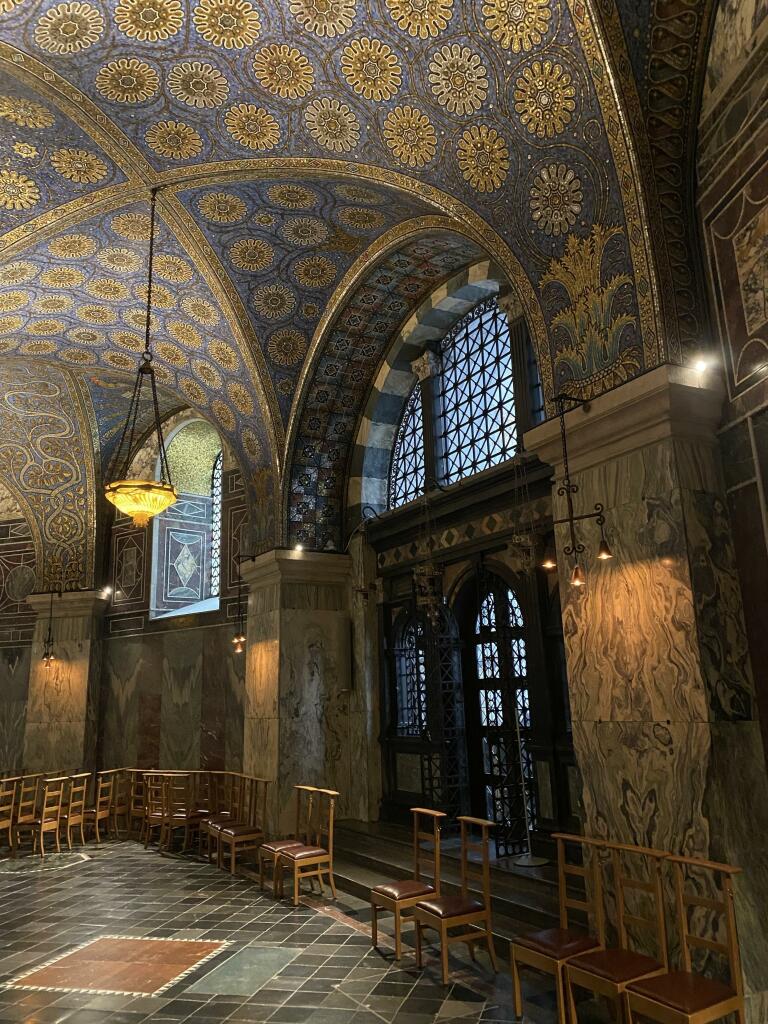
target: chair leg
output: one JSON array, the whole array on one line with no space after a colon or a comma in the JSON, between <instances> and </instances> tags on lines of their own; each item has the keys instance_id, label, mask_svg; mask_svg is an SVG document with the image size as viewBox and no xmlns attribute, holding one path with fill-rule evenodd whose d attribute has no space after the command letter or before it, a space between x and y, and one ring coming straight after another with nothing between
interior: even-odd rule
<instances>
[{"instance_id":1,"label":"chair leg","mask_svg":"<svg viewBox=\"0 0 768 1024\"><path fill-rule=\"evenodd\" d=\"M422 945L421 922L415 918L415 949L416 965L420 970L423 966L422 959Z\"/></svg>"},{"instance_id":2,"label":"chair leg","mask_svg":"<svg viewBox=\"0 0 768 1024\"><path fill-rule=\"evenodd\" d=\"M94 826L96 842L97 845L100 845L101 841L98 817L96 817L94 821Z\"/></svg>"},{"instance_id":3,"label":"chair leg","mask_svg":"<svg viewBox=\"0 0 768 1024\"><path fill-rule=\"evenodd\" d=\"M235 876L236 870L236 843L233 841L231 845L230 852L230 874Z\"/></svg>"},{"instance_id":4,"label":"chair leg","mask_svg":"<svg viewBox=\"0 0 768 1024\"><path fill-rule=\"evenodd\" d=\"M332 867L330 867L328 873L329 885L332 893L332 897L335 901L337 898L337 894L333 872Z\"/></svg>"},{"instance_id":5,"label":"chair leg","mask_svg":"<svg viewBox=\"0 0 768 1024\"><path fill-rule=\"evenodd\" d=\"M293 905L296 907L299 903L299 887L300 879L299 868L297 864L294 864L293 869Z\"/></svg>"},{"instance_id":6,"label":"chair leg","mask_svg":"<svg viewBox=\"0 0 768 1024\"><path fill-rule=\"evenodd\" d=\"M57 827L54 834L55 838L56 852L59 853L61 852L60 844L59 831Z\"/></svg>"},{"instance_id":7,"label":"chair leg","mask_svg":"<svg viewBox=\"0 0 768 1024\"><path fill-rule=\"evenodd\" d=\"M629 995L625 990L623 994L624 1006L624 1012L625 1024L633 1024L634 1016L630 1002ZM744 1024L743 1020L739 1020L737 1024Z\"/></svg>"},{"instance_id":8,"label":"chair leg","mask_svg":"<svg viewBox=\"0 0 768 1024\"><path fill-rule=\"evenodd\" d=\"M72 849L71 827L67 824L66 833L66 837L68 850Z\"/></svg>"},{"instance_id":9,"label":"chair leg","mask_svg":"<svg viewBox=\"0 0 768 1024\"><path fill-rule=\"evenodd\" d=\"M41 829L39 836L39 842L41 859L44 859L45 855L45 849L44 834Z\"/></svg>"},{"instance_id":10,"label":"chair leg","mask_svg":"<svg viewBox=\"0 0 768 1024\"><path fill-rule=\"evenodd\" d=\"M566 967L563 972L564 977L563 990L563 994L566 1000L567 1014L572 1024L578 1024L578 1014L575 1000L573 984L569 973ZM617 1007L618 1013L617 1020L621 1022L621 1007L620 1002Z\"/></svg>"},{"instance_id":11,"label":"chair leg","mask_svg":"<svg viewBox=\"0 0 768 1024\"><path fill-rule=\"evenodd\" d=\"M376 948L378 944L378 909L375 903L371 902L371 942L373 947Z\"/></svg>"},{"instance_id":12,"label":"chair leg","mask_svg":"<svg viewBox=\"0 0 768 1024\"><path fill-rule=\"evenodd\" d=\"M260 850L259 855L259 882L261 891L264 891L265 885L265 858L262 852Z\"/></svg>"},{"instance_id":13,"label":"chair leg","mask_svg":"<svg viewBox=\"0 0 768 1024\"><path fill-rule=\"evenodd\" d=\"M555 975L557 1010L557 1018L558 1024L567 1024L568 1020L568 1016L566 1010L563 973L563 968L557 965ZM575 1020L572 1024L576 1024Z\"/></svg>"},{"instance_id":14,"label":"chair leg","mask_svg":"<svg viewBox=\"0 0 768 1024\"><path fill-rule=\"evenodd\" d=\"M442 984L447 986L449 979L448 954L448 943L447 928L441 924L440 933L441 959Z\"/></svg>"},{"instance_id":15,"label":"chair leg","mask_svg":"<svg viewBox=\"0 0 768 1024\"><path fill-rule=\"evenodd\" d=\"M522 1018L523 1011L521 987L519 969L513 950L511 958L511 971L513 983L513 994L515 1017Z\"/></svg>"},{"instance_id":16,"label":"chair leg","mask_svg":"<svg viewBox=\"0 0 768 1024\"><path fill-rule=\"evenodd\" d=\"M498 973L499 969L494 943L493 934L491 928L491 922L489 917L486 922L486 937L489 956L494 973Z\"/></svg>"},{"instance_id":17,"label":"chair leg","mask_svg":"<svg viewBox=\"0 0 768 1024\"><path fill-rule=\"evenodd\" d=\"M396 961L400 961L402 953L401 924L401 915L400 910L397 906L394 911L395 941L395 957Z\"/></svg>"}]
</instances>

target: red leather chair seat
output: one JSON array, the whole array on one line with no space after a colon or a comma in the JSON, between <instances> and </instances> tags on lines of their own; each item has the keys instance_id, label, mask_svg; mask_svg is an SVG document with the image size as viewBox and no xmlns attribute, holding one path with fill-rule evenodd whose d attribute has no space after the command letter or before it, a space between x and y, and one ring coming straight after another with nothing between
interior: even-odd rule
<instances>
[{"instance_id":1,"label":"red leather chair seat","mask_svg":"<svg viewBox=\"0 0 768 1024\"><path fill-rule=\"evenodd\" d=\"M263 834L262 830L257 826L253 825L233 823L232 825L228 825L224 824L217 829L220 835L237 838L257 838Z\"/></svg>"},{"instance_id":2,"label":"red leather chair seat","mask_svg":"<svg viewBox=\"0 0 768 1024\"><path fill-rule=\"evenodd\" d=\"M293 847L300 847L304 845L299 840L286 839L282 840L277 840L262 844L260 849L268 853L280 853Z\"/></svg>"},{"instance_id":3,"label":"red leather chair seat","mask_svg":"<svg viewBox=\"0 0 768 1024\"><path fill-rule=\"evenodd\" d=\"M328 852L324 849L319 847L307 846L302 845L297 847L291 847L281 852L283 856L295 861L304 860L316 859L324 856L328 856Z\"/></svg>"},{"instance_id":4,"label":"red leather chair seat","mask_svg":"<svg viewBox=\"0 0 768 1024\"><path fill-rule=\"evenodd\" d=\"M519 945L549 957L556 960L562 960L590 950L598 945L597 939L585 933L569 929L552 928L530 933L513 940L515 945Z\"/></svg>"},{"instance_id":5,"label":"red leather chair seat","mask_svg":"<svg viewBox=\"0 0 768 1024\"><path fill-rule=\"evenodd\" d=\"M663 967L661 963L652 958L627 950L613 949L590 952L569 960L570 965L580 968L598 977L617 983L624 983Z\"/></svg>"},{"instance_id":6,"label":"red leather chair seat","mask_svg":"<svg viewBox=\"0 0 768 1024\"><path fill-rule=\"evenodd\" d=\"M441 919L449 918L482 911L484 910L484 904L479 900L469 897L456 896L443 896L421 901L416 905L417 909L425 911Z\"/></svg>"},{"instance_id":7,"label":"red leather chair seat","mask_svg":"<svg viewBox=\"0 0 768 1024\"><path fill-rule=\"evenodd\" d=\"M419 896L427 896L435 892L435 887L428 883L411 879L379 884L372 889L372 893L377 893L394 900L400 900L412 898Z\"/></svg>"},{"instance_id":8,"label":"red leather chair seat","mask_svg":"<svg viewBox=\"0 0 768 1024\"><path fill-rule=\"evenodd\" d=\"M728 986L721 982L688 972L676 971L667 974L634 982L627 986L627 990L647 997L683 1013L692 1014L734 997L736 993Z\"/></svg>"}]
</instances>

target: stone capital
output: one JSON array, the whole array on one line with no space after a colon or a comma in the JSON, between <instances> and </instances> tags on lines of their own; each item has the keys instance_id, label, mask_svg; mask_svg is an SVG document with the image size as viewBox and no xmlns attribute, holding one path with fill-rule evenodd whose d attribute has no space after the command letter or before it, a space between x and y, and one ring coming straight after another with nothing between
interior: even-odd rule
<instances>
[{"instance_id":1,"label":"stone capital","mask_svg":"<svg viewBox=\"0 0 768 1024\"><path fill-rule=\"evenodd\" d=\"M430 350L425 350L421 355L412 361L411 368L414 374L420 382L437 375L440 369L440 361L438 355Z\"/></svg>"},{"instance_id":2,"label":"stone capital","mask_svg":"<svg viewBox=\"0 0 768 1024\"><path fill-rule=\"evenodd\" d=\"M53 593L52 616L53 620L69 618L102 617L108 606L108 599L104 597L102 590L88 590L84 591L66 591L61 594ZM32 593L26 598L27 604L42 618L47 618L51 610L51 593Z\"/></svg>"},{"instance_id":3,"label":"stone capital","mask_svg":"<svg viewBox=\"0 0 768 1024\"><path fill-rule=\"evenodd\" d=\"M246 561L241 564L242 579L248 586L251 592L258 588L271 586L277 583L292 583L342 587L347 585L350 579L351 559L349 555L336 553L277 548L256 556L252 561Z\"/></svg>"},{"instance_id":4,"label":"stone capital","mask_svg":"<svg viewBox=\"0 0 768 1024\"><path fill-rule=\"evenodd\" d=\"M571 410L565 415L569 461L574 472L580 472L664 440L687 440L714 446L724 395L722 380L713 370L702 373L690 367L665 364L646 373L580 407ZM527 432L524 437L525 449L553 467L558 475L563 463L559 418L555 417Z\"/></svg>"}]
</instances>

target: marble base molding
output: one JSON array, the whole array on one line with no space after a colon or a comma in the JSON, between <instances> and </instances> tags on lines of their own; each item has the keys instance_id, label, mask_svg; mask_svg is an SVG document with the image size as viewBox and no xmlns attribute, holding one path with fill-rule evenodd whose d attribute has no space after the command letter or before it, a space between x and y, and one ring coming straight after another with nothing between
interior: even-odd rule
<instances>
[{"instance_id":1,"label":"marble base molding","mask_svg":"<svg viewBox=\"0 0 768 1024\"><path fill-rule=\"evenodd\" d=\"M599 539L592 523L577 524L577 532L586 549L580 560L588 578L584 589L569 585L574 560L563 557L567 526L555 528L575 754L583 777L584 828L587 834L738 864L744 869L736 883L737 915L749 1005L760 1007L768 992L768 922L755 908L768 906L768 859L763 838L768 832L768 787L741 599L716 438L723 398L722 384L714 373L701 374L688 367L662 366L566 415L571 476L580 489L573 499L576 513L589 511L598 500L605 505L606 533L615 558L602 564L595 558ZM554 467L553 502L556 517L564 515L564 499L556 494L563 474L559 424L552 420L525 434L525 447Z\"/></svg>"}]
</instances>

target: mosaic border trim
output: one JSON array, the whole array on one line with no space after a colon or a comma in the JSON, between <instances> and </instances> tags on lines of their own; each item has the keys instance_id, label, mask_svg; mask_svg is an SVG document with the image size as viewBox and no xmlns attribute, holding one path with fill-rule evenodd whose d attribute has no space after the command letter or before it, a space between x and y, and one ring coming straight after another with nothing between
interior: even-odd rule
<instances>
[{"instance_id":1,"label":"mosaic border trim","mask_svg":"<svg viewBox=\"0 0 768 1024\"><path fill-rule=\"evenodd\" d=\"M30 991L40 991L102 995L125 995L139 998L156 996L163 993L233 944L231 940L212 940L178 939L153 936L109 935L95 937L27 971L2 985L2 990L19 989ZM162 986L150 992L142 991L138 992L122 989L102 989L50 986L24 985L23 979L60 962L72 955L104 939L190 943L204 941L215 941L218 947L175 976Z\"/></svg>"}]
</instances>

